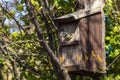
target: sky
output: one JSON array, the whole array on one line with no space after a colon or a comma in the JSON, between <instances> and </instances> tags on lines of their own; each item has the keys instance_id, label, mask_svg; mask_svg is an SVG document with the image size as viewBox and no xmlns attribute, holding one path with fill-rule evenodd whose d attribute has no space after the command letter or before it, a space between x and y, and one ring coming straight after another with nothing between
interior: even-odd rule
<instances>
[{"instance_id":1,"label":"sky","mask_svg":"<svg viewBox=\"0 0 120 80\"><path fill-rule=\"evenodd\" d=\"M12 33L18 31L17 27L15 26L17 26L14 20L5 19L4 25L9 26L11 27L10 32ZM5 1L8 2L8 6L10 10L16 11L15 4L16 1L22 1L20 0L0 0L0 4L2 2L5 2ZM20 17L20 13L18 13L18 11L15 15L16 19L19 19ZM19 21L21 22L18 22L22 25L24 25L24 22L20 20ZM20 12L24 15L28 14L24 11L22 12ZM70 0L64 0L64 1L68 2ZM2 4L3 4L4 3L2 3Z\"/></svg>"},{"instance_id":2,"label":"sky","mask_svg":"<svg viewBox=\"0 0 120 80\"><path fill-rule=\"evenodd\" d=\"M11 34L12 33L17 31L18 32L17 26L15 21L14 20L10 20L6 18L4 24L6 26L10 26L11 27L10 30ZM6 5L10 8L8 9L11 10L16 11L15 4L16 0L0 0L0 1L3 5L3 8L5 6L3 2L6 2L4 1L8 2L8 5ZM17 12L15 15L15 16L17 20L21 17L18 16L21 15ZM22 21L19 22L21 23L19 24L24 25L24 22Z\"/></svg>"}]
</instances>

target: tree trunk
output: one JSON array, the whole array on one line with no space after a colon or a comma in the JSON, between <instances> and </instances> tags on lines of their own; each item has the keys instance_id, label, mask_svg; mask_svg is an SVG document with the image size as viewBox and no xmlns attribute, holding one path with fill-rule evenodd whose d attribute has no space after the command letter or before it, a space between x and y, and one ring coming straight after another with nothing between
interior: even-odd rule
<instances>
[{"instance_id":1,"label":"tree trunk","mask_svg":"<svg viewBox=\"0 0 120 80\"><path fill-rule=\"evenodd\" d=\"M52 64L55 70L58 74L60 76L61 80L71 80L71 77L70 79L68 72L67 74L67 70L66 72L65 70L62 66L58 59L54 54L54 53L49 46L46 41L42 32L42 28L41 30L40 25L37 19L35 14L34 13L33 8L32 10L32 6L29 1L30 0L25 0L25 4L27 5L27 8L29 12L29 16L34 18L32 18L33 23L35 26L39 40L42 40L42 45L46 48L47 52L47 55L50 57L51 61Z\"/></svg>"}]
</instances>

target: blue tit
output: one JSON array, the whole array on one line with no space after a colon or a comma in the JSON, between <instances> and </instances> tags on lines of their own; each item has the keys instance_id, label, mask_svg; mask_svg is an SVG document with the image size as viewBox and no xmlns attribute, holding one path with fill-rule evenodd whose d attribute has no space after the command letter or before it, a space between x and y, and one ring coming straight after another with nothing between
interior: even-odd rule
<instances>
[{"instance_id":1,"label":"blue tit","mask_svg":"<svg viewBox=\"0 0 120 80\"><path fill-rule=\"evenodd\" d=\"M65 37L65 39L69 41L72 37L72 34L67 34Z\"/></svg>"},{"instance_id":2,"label":"blue tit","mask_svg":"<svg viewBox=\"0 0 120 80\"><path fill-rule=\"evenodd\" d=\"M67 34L66 32L62 32L62 36L64 37L68 35Z\"/></svg>"}]
</instances>

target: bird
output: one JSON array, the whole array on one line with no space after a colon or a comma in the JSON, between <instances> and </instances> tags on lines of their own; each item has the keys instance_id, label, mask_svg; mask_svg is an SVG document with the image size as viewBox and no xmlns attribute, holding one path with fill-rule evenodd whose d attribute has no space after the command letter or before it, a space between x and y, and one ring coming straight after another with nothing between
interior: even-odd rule
<instances>
[{"instance_id":1,"label":"bird","mask_svg":"<svg viewBox=\"0 0 120 80\"><path fill-rule=\"evenodd\" d=\"M65 40L70 41L68 40L72 39L72 34L65 32L64 35Z\"/></svg>"}]
</instances>

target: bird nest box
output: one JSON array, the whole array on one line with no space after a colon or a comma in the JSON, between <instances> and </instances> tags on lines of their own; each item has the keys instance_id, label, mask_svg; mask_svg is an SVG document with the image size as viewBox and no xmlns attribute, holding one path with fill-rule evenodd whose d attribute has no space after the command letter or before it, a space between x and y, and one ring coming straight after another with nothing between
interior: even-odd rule
<instances>
[{"instance_id":1,"label":"bird nest box","mask_svg":"<svg viewBox=\"0 0 120 80\"><path fill-rule=\"evenodd\" d=\"M103 13L101 4L99 4L98 7L85 10L79 10L73 13L67 14L67 15L56 18L55 21L58 25L59 33L59 54L58 56L59 60L64 67L70 72L75 72L85 71L92 72L105 73L106 66L105 57L105 28L104 17L104 13ZM93 4L98 4L99 0L92 0L90 1L94 1L98 2ZM92 3L91 4L92 6Z\"/></svg>"}]
</instances>

